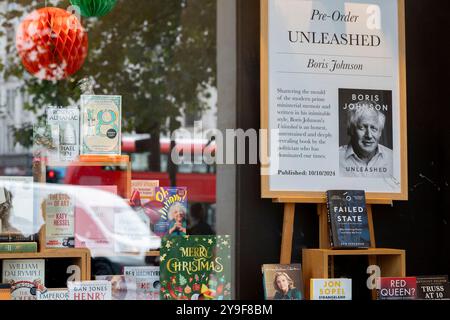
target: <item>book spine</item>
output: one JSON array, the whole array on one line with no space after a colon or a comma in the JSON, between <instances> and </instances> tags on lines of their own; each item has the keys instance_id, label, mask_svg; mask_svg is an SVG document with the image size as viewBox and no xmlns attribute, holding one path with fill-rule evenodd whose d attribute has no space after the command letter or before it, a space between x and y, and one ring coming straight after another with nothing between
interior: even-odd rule
<instances>
[{"instance_id":1,"label":"book spine","mask_svg":"<svg viewBox=\"0 0 450 320\"><path fill-rule=\"evenodd\" d=\"M37 236L35 235L26 236L18 235L0 235L0 242L33 242L37 241Z\"/></svg>"},{"instance_id":2,"label":"book spine","mask_svg":"<svg viewBox=\"0 0 450 320\"><path fill-rule=\"evenodd\" d=\"M0 243L0 253L33 253L37 252L37 242L20 243L20 242L16 243L10 242L12 243Z\"/></svg>"},{"instance_id":3,"label":"book spine","mask_svg":"<svg viewBox=\"0 0 450 320\"><path fill-rule=\"evenodd\" d=\"M327 199L326 198L327 206L327 214L329 235L329 239L331 248L334 248L333 232L332 228L330 206L330 201L328 191L326 195Z\"/></svg>"}]
</instances>

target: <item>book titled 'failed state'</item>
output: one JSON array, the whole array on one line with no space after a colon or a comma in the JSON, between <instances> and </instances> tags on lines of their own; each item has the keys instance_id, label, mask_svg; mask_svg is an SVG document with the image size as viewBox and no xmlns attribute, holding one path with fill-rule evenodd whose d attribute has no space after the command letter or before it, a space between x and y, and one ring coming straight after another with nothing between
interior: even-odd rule
<instances>
[{"instance_id":1,"label":"book titled 'failed state'","mask_svg":"<svg viewBox=\"0 0 450 320\"><path fill-rule=\"evenodd\" d=\"M368 224L368 219L364 191L350 190L331 190L326 192L327 196L328 222L331 247L336 249L357 248L370 248L370 236Z\"/></svg>"}]
</instances>

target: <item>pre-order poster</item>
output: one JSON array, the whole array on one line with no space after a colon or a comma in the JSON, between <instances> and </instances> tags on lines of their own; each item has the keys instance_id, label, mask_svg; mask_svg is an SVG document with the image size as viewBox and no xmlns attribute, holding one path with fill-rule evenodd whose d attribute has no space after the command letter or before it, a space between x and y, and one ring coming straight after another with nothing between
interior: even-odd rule
<instances>
[{"instance_id":1,"label":"pre-order poster","mask_svg":"<svg viewBox=\"0 0 450 320\"><path fill-rule=\"evenodd\" d=\"M262 54L262 127L269 129L270 170L263 179L263 197L269 197L324 192L331 189L364 189L368 194L383 194L385 198L402 199L407 198L406 183L406 113L403 70L404 60L402 2L377 0L363 1L326 0L316 1L294 0L262 0L263 11Z\"/></svg>"}]
</instances>

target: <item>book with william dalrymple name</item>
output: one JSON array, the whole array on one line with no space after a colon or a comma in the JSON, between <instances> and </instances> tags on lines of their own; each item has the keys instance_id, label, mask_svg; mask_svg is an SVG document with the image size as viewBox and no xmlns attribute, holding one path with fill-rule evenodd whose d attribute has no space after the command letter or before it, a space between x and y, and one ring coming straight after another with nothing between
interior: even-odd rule
<instances>
[{"instance_id":1,"label":"book with william dalrymple name","mask_svg":"<svg viewBox=\"0 0 450 320\"><path fill-rule=\"evenodd\" d=\"M79 135L80 127L80 112L77 106L69 107L54 107L52 106L47 108L47 125L54 125L59 127L59 161L74 161L79 156L80 150L79 143L80 133Z\"/></svg>"},{"instance_id":2,"label":"book with william dalrymple name","mask_svg":"<svg viewBox=\"0 0 450 320\"><path fill-rule=\"evenodd\" d=\"M122 100L122 96L102 95L81 95L81 155L121 155L121 120Z\"/></svg>"},{"instance_id":3,"label":"book with william dalrymple name","mask_svg":"<svg viewBox=\"0 0 450 320\"><path fill-rule=\"evenodd\" d=\"M340 249L355 248L370 248L370 236L365 197L365 192L356 190L330 190L326 192L327 198L327 206L330 244L332 248Z\"/></svg>"},{"instance_id":4,"label":"book with william dalrymple name","mask_svg":"<svg viewBox=\"0 0 450 320\"><path fill-rule=\"evenodd\" d=\"M347 279L342 278L340 279L310 279L310 300L352 300L352 279Z\"/></svg>"},{"instance_id":5,"label":"book with william dalrymple name","mask_svg":"<svg viewBox=\"0 0 450 320\"><path fill-rule=\"evenodd\" d=\"M77 281L73 282L69 281L68 284L69 300L112 300L111 282L104 280L96 280L94 281Z\"/></svg>"},{"instance_id":6,"label":"book with william dalrymple name","mask_svg":"<svg viewBox=\"0 0 450 320\"><path fill-rule=\"evenodd\" d=\"M37 300L37 291L45 291L45 259L24 259L22 260L3 260L2 267L2 282L11 284L11 294L13 300Z\"/></svg>"}]
</instances>

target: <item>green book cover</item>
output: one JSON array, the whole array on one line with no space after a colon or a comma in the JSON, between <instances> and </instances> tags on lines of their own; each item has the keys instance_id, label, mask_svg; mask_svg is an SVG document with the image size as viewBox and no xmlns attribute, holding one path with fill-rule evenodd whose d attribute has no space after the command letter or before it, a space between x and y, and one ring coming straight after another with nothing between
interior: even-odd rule
<instances>
[{"instance_id":1,"label":"green book cover","mask_svg":"<svg viewBox=\"0 0 450 320\"><path fill-rule=\"evenodd\" d=\"M33 252L37 252L37 242L21 242L13 243L15 242L12 242L8 243L0 243L0 253L22 253Z\"/></svg>"},{"instance_id":2,"label":"green book cover","mask_svg":"<svg viewBox=\"0 0 450 320\"><path fill-rule=\"evenodd\" d=\"M231 300L231 240L230 236L187 236L167 236L162 239L160 263L160 273L161 289L160 296L161 300Z\"/></svg>"}]
</instances>

